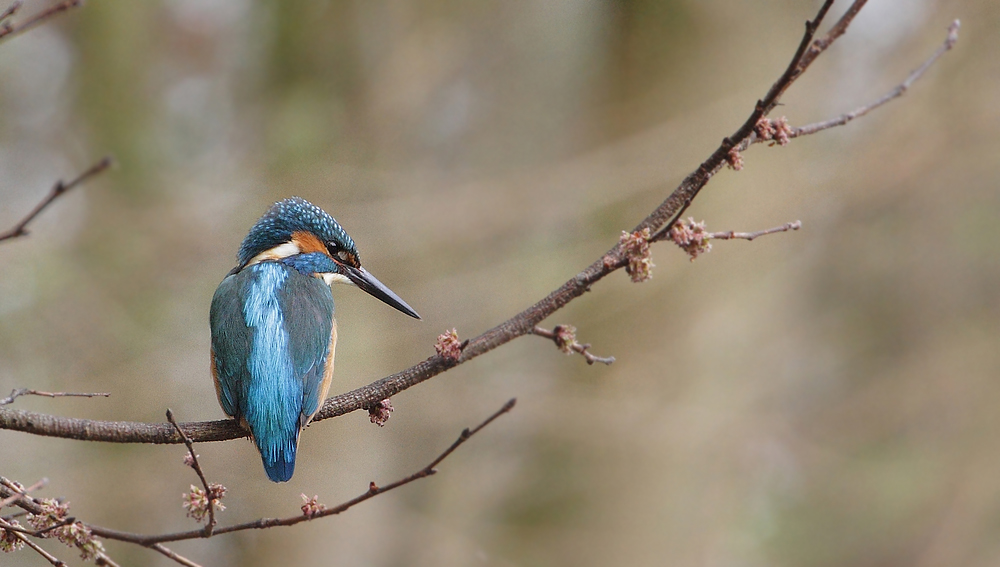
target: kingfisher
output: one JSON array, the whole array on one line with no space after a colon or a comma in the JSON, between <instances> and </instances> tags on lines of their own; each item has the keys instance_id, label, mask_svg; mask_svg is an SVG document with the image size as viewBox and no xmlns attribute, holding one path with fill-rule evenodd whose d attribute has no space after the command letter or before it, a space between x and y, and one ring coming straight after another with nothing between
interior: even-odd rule
<instances>
[{"instance_id":1,"label":"kingfisher","mask_svg":"<svg viewBox=\"0 0 1000 567\"><path fill-rule=\"evenodd\" d=\"M210 310L211 344L211 369L221 409L247 430L260 453L267 476L274 482L287 482L293 475L300 432L318 411L329 390L334 369L337 330L331 286L335 283L354 285L412 318L421 319L414 309L362 267L354 241L331 215L304 199L295 197L275 203L252 227L239 248L236 265L215 291Z\"/></svg>"}]
</instances>

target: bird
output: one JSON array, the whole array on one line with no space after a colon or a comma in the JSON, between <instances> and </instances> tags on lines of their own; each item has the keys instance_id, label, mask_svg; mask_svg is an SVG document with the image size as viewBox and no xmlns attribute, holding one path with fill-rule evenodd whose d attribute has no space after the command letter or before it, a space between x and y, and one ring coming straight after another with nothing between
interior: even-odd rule
<instances>
[{"instance_id":1,"label":"bird","mask_svg":"<svg viewBox=\"0 0 1000 567\"><path fill-rule=\"evenodd\" d=\"M412 318L421 319L415 310L362 267L355 242L332 216L319 207L297 196L275 203L252 227L238 249L237 264L221 282L213 297L210 310L211 344L211 370L219 402L224 412L245 428L259 451L266 474L272 482L286 482L293 476L300 433L320 408L327 395L333 374L337 336L332 283L353 285Z\"/></svg>"}]
</instances>

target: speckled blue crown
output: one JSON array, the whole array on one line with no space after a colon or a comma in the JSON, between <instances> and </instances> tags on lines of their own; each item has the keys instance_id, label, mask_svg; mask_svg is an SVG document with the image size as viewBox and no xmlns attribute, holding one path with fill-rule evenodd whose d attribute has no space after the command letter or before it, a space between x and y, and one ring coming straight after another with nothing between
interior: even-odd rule
<instances>
[{"instance_id":1,"label":"speckled blue crown","mask_svg":"<svg viewBox=\"0 0 1000 567\"><path fill-rule=\"evenodd\" d=\"M349 252L359 258L354 242L334 218L319 207L299 197L292 197L276 203L255 223L242 243L238 255L239 265L244 265L261 253L291 240L292 233L302 231L314 234L325 243L335 242L340 249Z\"/></svg>"}]
</instances>

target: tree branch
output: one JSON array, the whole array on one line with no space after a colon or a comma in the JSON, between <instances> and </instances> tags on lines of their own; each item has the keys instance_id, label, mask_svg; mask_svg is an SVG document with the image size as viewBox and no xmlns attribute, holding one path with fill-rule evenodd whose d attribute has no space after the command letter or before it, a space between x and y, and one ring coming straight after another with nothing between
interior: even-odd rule
<instances>
[{"instance_id":1,"label":"tree branch","mask_svg":"<svg viewBox=\"0 0 1000 567\"><path fill-rule=\"evenodd\" d=\"M777 233L790 231L796 231L800 229L802 225L801 221L794 221L781 226L754 232L738 232L732 231L708 233L706 236L707 239L714 239L725 240L740 239L751 241L762 236Z\"/></svg>"},{"instance_id":2,"label":"tree branch","mask_svg":"<svg viewBox=\"0 0 1000 567\"><path fill-rule=\"evenodd\" d=\"M31 514L38 516L50 516L49 512L42 506L43 502L35 499L28 494L31 490L44 484L47 480L43 479L28 489L23 489L16 483L4 477L0 477L0 498L4 498L4 502L8 502ZM120 567L103 550L99 545L93 548L94 541L91 534L84 538L73 537L71 541L62 540L68 545L75 546L88 557L92 557L97 565L112 567ZM42 535L60 527L64 527L69 523L78 523L72 518L66 518L45 529L34 532L30 535ZM29 535L23 530L11 530L23 535ZM81 529L86 527L79 522Z\"/></svg>"},{"instance_id":3,"label":"tree branch","mask_svg":"<svg viewBox=\"0 0 1000 567\"><path fill-rule=\"evenodd\" d=\"M846 29L853 17L848 15L861 9L867 0L856 0L845 15L822 40L813 41L816 32L834 1L826 0L813 20L806 22L804 35L796 52L785 71L772 86L763 99L758 100L753 111L741 127L732 135L724 139L715 152L692 173L688 175L678 188L651 214L631 232L637 232L648 227L653 234L653 241L659 240L663 231L667 231L683 214L700 191L708 182L726 163L731 149L740 147L748 141L758 121L769 114L778 103L782 94L807 70L811 63L831 45ZM840 31L834 35L839 26Z\"/></svg>"},{"instance_id":4,"label":"tree branch","mask_svg":"<svg viewBox=\"0 0 1000 567\"><path fill-rule=\"evenodd\" d=\"M553 340L558 349L567 354L575 352L582 355L590 366L597 362L609 365L615 362L615 357L599 357L589 352L590 344L581 344L577 342L575 334L576 328L570 325L558 325L550 331L539 326L535 326L531 332L535 335Z\"/></svg>"},{"instance_id":5,"label":"tree branch","mask_svg":"<svg viewBox=\"0 0 1000 567\"><path fill-rule=\"evenodd\" d=\"M110 397L110 393L83 393L61 392L47 392L24 388L12 390L8 397L0 399L0 406L11 404L16 398L27 395L33 395L53 398L58 397Z\"/></svg>"},{"instance_id":6,"label":"tree branch","mask_svg":"<svg viewBox=\"0 0 1000 567\"><path fill-rule=\"evenodd\" d=\"M537 324L588 290L607 275L625 266L628 261L620 245L615 245L599 259L537 303L468 342L457 360L435 355L407 369L352 391L328 398L312 422L316 422L364 409L450 369L488 352L516 338L531 333ZM863 0L856 0L834 27L820 40L813 40L815 33L833 1L826 0L814 19L808 22L798 50L786 70L762 100L758 101L747 120L734 134L730 136L651 213L637 225L633 232L647 228L655 232L650 241L660 240L716 172L724 166L730 149L747 145L758 121L777 105L781 94L841 35L864 4ZM0 428L41 435L83 440L128 443L182 443L182 436L169 424L87 420L61 417L0 407ZM246 437L247 433L232 420L180 423L179 428L194 442L219 441ZM947 46L955 45L958 28L953 24L949 30ZM936 55L919 69L914 81L940 56ZM25 220L30 221L36 211Z\"/></svg>"},{"instance_id":7,"label":"tree branch","mask_svg":"<svg viewBox=\"0 0 1000 567\"><path fill-rule=\"evenodd\" d=\"M202 484L207 502L207 511L209 520L204 529L204 533L205 537L210 537L216 524L215 511L215 501L217 497L216 491L212 489L200 465L191 440L183 431L174 419L172 410L168 408L165 413L168 421L182 437L183 442L187 448L190 459L190 465L196 473Z\"/></svg>"},{"instance_id":8,"label":"tree branch","mask_svg":"<svg viewBox=\"0 0 1000 567\"><path fill-rule=\"evenodd\" d=\"M0 518L0 528L8 532L13 533L16 538L47 560L52 565L58 567L67 567L67 564L46 551L35 543L25 534L23 530L13 526L2 518Z\"/></svg>"},{"instance_id":9,"label":"tree branch","mask_svg":"<svg viewBox=\"0 0 1000 567\"><path fill-rule=\"evenodd\" d=\"M516 399L511 399L484 421L472 429L465 429L453 443L426 466L406 477L381 487L372 482L367 491L352 499L332 508L318 507L309 511L304 505L302 514L279 519L273 518L263 518L249 522L222 527L215 530L214 535L254 529L264 529L279 526L290 526L315 519L339 514L367 500L415 481L435 474L437 466L470 438L502 415L512 410L516 403ZM134 543L150 547L160 543L210 537L204 530L197 530L159 535L145 535L119 531L92 525L87 525L94 534L106 538Z\"/></svg>"},{"instance_id":10,"label":"tree branch","mask_svg":"<svg viewBox=\"0 0 1000 567\"><path fill-rule=\"evenodd\" d=\"M0 242L27 235L27 225L31 222L46 208L55 200L77 186L85 182L94 176L103 172L113 164L112 157L105 157L74 179L67 183L60 180L55 184L48 195L26 216L12 228L0 234Z\"/></svg>"},{"instance_id":11,"label":"tree branch","mask_svg":"<svg viewBox=\"0 0 1000 567\"><path fill-rule=\"evenodd\" d=\"M48 481L48 478L43 478L34 484L22 490L17 488L17 485L2 477L0 477L0 484L1 484L9 489L14 493L10 496L0 501L0 508L6 507L24 498L30 493L46 485Z\"/></svg>"},{"instance_id":12,"label":"tree branch","mask_svg":"<svg viewBox=\"0 0 1000 567\"><path fill-rule=\"evenodd\" d=\"M161 544L157 543L149 546L148 547L164 555L178 563L187 567L202 567L202 566L180 555Z\"/></svg>"},{"instance_id":13,"label":"tree branch","mask_svg":"<svg viewBox=\"0 0 1000 567\"><path fill-rule=\"evenodd\" d=\"M815 123L792 129L788 136L790 138L814 134L825 129L844 125L856 118L863 116L889 102L905 94L912 85L923 76L926 72L940 57L954 46L958 39L958 31L960 27L960 20L955 20L949 27L947 36L944 43L920 66L908 75L905 80L880 98L873 102L832 119L826 121ZM764 140L754 140L759 142Z\"/></svg>"}]
</instances>

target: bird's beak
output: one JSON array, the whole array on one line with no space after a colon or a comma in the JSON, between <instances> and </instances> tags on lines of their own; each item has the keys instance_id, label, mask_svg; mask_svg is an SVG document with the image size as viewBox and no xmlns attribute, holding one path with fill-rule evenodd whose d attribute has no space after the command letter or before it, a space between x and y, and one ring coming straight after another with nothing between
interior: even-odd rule
<instances>
[{"instance_id":1,"label":"bird's beak","mask_svg":"<svg viewBox=\"0 0 1000 567\"><path fill-rule=\"evenodd\" d=\"M417 319L422 319L408 304L371 274L363 268L338 263L341 273L345 275L351 282L361 289L373 296L407 315Z\"/></svg>"}]
</instances>

